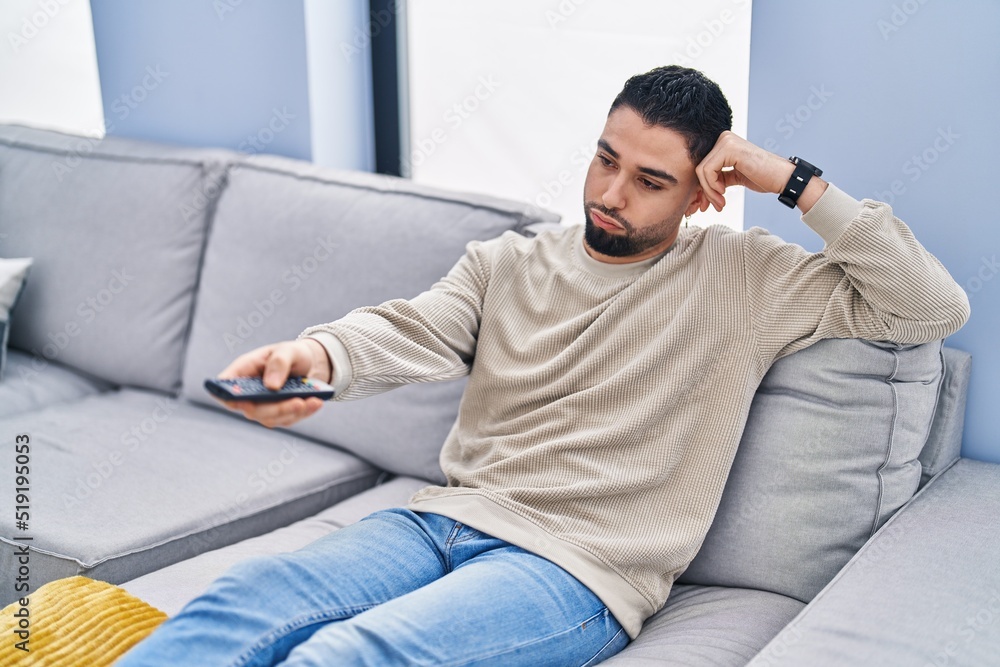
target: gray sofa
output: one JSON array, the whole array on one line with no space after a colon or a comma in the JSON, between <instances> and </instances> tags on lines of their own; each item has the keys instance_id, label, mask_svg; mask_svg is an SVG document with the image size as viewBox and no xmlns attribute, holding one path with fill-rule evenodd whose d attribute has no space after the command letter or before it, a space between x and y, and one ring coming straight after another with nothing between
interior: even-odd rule
<instances>
[{"instance_id":1,"label":"gray sofa","mask_svg":"<svg viewBox=\"0 0 1000 667\"><path fill-rule=\"evenodd\" d=\"M381 508L399 505L424 484L442 482L437 453L455 417L464 382L412 385L360 402L332 404L292 429L270 430L221 409L201 386L237 355L266 343L293 338L306 326L335 319L355 307L418 294L448 270L469 241L556 223L555 216L515 202L434 189L395 178L327 170L294 160L162 146L118 139L94 140L14 126L0 126L0 257L35 258L20 301L11 314L7 367L0 385L0 439L7 444L23 433L31 440L30 526L18 530L11 511L0 512L0 604L12 602L18 538L30 534L30 586L78 574L115 583L172 615L229 566L248 556L292 550ZM1000 466L959 458L970 356L938 342L917 346L830 339L776 362L759 388L713 528L665 606L609 665L988 665L1000 654L1000 577L997 571ZM14 448L2 448L0 495L6 508L13 497Z\"/></svg>"}]
</instances>

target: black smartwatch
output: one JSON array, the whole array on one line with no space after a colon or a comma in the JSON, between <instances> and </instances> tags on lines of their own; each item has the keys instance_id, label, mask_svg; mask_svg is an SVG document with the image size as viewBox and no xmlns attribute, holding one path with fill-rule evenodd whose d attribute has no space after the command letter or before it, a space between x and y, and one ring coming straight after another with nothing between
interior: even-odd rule
<instances>
[{"instance_id":1,"label":"black smartwatch","mask_svg":"<svg viewBox=\"0 0 1000 667\"><path fill-rule=\"evenodd\" d=\"M782 193L778 196L778 201L790 208L794 208L799 197L813 175L818 177L822 175L822 170L818 168L806 161L798 157L793 156L788 159L795 165L795 169L792 174Z\"/></svg>"}]
</instances>

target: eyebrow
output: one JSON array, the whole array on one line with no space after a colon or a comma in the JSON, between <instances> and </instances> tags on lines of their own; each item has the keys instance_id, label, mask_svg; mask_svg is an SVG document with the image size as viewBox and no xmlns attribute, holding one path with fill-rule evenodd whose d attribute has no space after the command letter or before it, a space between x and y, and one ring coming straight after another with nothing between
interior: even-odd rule
<instances>
[{"instance_id":1,"label":"eyebrow","mask_svg":"<svg viewBox=\"0 0 1000 667\"><path fill-rule=\"evenodd\" d=\"M660 179L675 185L678 183L678 179L670 174L662 170L639 166L637 171ZM620 159L619 154L610 145L605 139L598 139L598 147L606 152L616 159Z\"/></svg>"}]
</instances>

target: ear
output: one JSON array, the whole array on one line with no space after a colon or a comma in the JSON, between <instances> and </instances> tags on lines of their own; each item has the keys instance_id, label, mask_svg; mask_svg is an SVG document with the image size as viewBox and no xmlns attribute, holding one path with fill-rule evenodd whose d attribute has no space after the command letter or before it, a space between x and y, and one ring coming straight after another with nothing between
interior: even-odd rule
<instances>
[{"instance_id":1,"label":"ear","mask_svg":"<svg viewBox=\"0 0 1000 667\"><path fill-rule=\"evenodd\" d=\"M696 190L690 203L685 211L684 215L687 216L691 215L696 212L705 212L711 205L701 186L699 185Z\"/></svg>"}]
</instances>

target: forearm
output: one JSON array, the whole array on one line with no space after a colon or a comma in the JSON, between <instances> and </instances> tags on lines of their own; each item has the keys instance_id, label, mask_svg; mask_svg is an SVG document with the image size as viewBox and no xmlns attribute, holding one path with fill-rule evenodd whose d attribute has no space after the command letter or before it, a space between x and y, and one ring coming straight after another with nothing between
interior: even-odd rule
<instances>
[{"instance_id":1,"label":"forearm","mask_svg":"<svg viewBox=\"0 0 1000 667\"><path fill-rule=\"evenodd\" d=\"M475 349L483 301L488 280L488 251L483 244L474 242L448 275L427 291L410 300L392 300L375 307L359 308L337 321L308 328L299 336L311 339L321 347L331 363L331 381L342 400L349 400L379 393L403 384L455 379L468 373Z\"/></svg>"},{"instance_id":2,"label":"forearm","mask_svg":"<svg viewBox=\"0 0 1000 667\"><path fill-rule=\"evenodd\" d=\"M825 253L844 269L858 293L885 324L885 338L903 343L919 343L946 337L957 331L967 321L970 311L967 295L940 262L917 241L908 226L892 215L888 205L866 200L861 212L836 239L826 245Z\"/></svg>"},{"instance_id":3,"label":"forearm","mask_svg":"<svg viewBox=\"0 0 1000 667\"><path fill-rule=\"evenodd\" d=\"M360 309L335 322L306 329L301 335L320 342L333 363L332 383L341 400L350 400L374 395L405 384L455 379L468 373L474 341L474 332L469 332L473 345L458 344L433 324L417 314L409 303L399 300L376 307Z\"/></svg>"},{"instance_id":4,"label":"forearm","mask_svg":"<svg viewBox=\"0 0 1000 667\"><path fill-rule=\"evenodd\" d=\"M824 255L838 264L850 281L850 287L871 310L876 322L884 326L881 337L898 342L923 342L945 337L958 330L968 318L969 308L965 293L936 258L919 243L905 224L893 215L887 205L869 200L859 202L833 186L829 187L801 219L826 241ZM867 314L860 310L857 319L865 319Z\"/></svg>"},{"instance_id":5,"label":"forearm","mask_svg":"<svg viewBox=\"0 0 1000 667\"><path fill-rule=\"evenodd\" d=\"M776 359L824 338L859 338L917 344L945 337L959 329L968 317L968 301L964 292L935 257L919 244L908 227L894 216L887 205L869 200L857 201L830 184L801 219L827 242L823 252L811 254L759 229L750 230L745 237L746 286L754 330L765 360Z\"/></svg>"}]
</instances>

